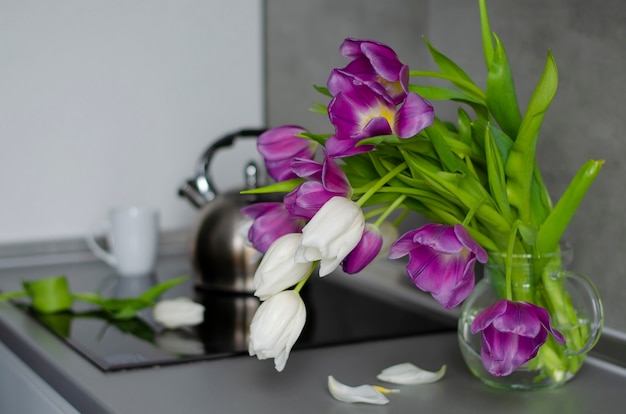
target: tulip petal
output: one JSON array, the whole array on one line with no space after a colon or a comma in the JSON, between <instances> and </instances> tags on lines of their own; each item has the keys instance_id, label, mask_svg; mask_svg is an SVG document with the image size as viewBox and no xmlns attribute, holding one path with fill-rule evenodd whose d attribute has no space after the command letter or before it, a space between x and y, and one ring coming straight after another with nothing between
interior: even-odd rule
<instances>
[{"instance_id":1,"label":"tulip petal","mask_svg":"<svg viewBox=\"0 0 626 414\"><path fill-rule=\"evenodd\" d=\"M507 302L504 298L480 312L475 318L472 322L471 329L471 333L474 334L485 329L488 326L492 324L492 322L504 314L507 308Z\"/></svg>"},{"instance_id":2,"label":"tulip petal","mask_svg":"<svg viewBox=\"0 0 626 414\"><path fill-rule=\"evenodd\" d=\"M346 257L342 263L342 267L345 273L352 274L358 273L373 261L378 255L383 245L383 239L379 229L370 223L367 223L361 239L356 246Z\"/></svg>"},{"instance_id":3,"label":"tulip petal","mask_svg":"<svg viewBox=\"0 0 626 414\"><path fill-rule=\"evenodd\" d=\"M262 253L266 253L273 242L280 237L286 234L299 232L302 227L302 223L295 219L299 216L292 217L284 204L277 202L264 202L248 205L240 210L245 217L252 218L253 222L248 231L247 236L249 242L253 245L255 249Z\"/></svg>"},{"instance_id":4,"label":"tulip petal","mask_svg":"<svg viewBox=\"0 0 626 414\"><path fill-rule=\"evenodd\" d=\"M383 388L370 385L362 385L355 387L348 386L336 380L333 376L328 376L328 388L332 396L336 399L340 401L352 403L365 403L377 405L384 405L389 403L389 399L380 390L385 390L385 392L399 392L396 390L387 390Z\"/></svg>"},{"instance_id":5,"label":"tulip petal","mask_svg":"<svg viewBox=\"0 0 626 414\"><path fill-rule=\"evenodd\" d=\"M488 259L488 255L482 246L472 238L467 230L464 226L458 224L454 226L454 232L456 236L463 245L476 255L477 260L481 263L486 263Z\"/></svg>"},{"instance_id":6,"label":"tulip petal","mask_svg":"<svg viewBox=\"0 0 626 414\"><path fill-rule=\"evenodd\" d=\"M448 226L435 223L431 223L423 226L414 233L413 242L429 247L438 252L449 254L455 254L460 252L464 246L462 242L457 238L453 227Z\"/></svg>"},{"instance_id":7,"label":"tulip petal","mask_svg":"<svg viewBox=\"0 0 626 414\"><path fill-rule=\"evenodd\" d=\"M322 164L312 159L294 159L291 165L291 169L298 177L310 179L314 179L321 182Z\"/></svg>"},{"instance_id":8,"label":"tulip petal","mask_svg":"<svg viewBox=\"0 0 626 414\"><path fill-rule=\"evenodd\" d=\"M396 113L394 118L393 127L394 133L400 138L408 138L412 137L427 127L433 124L434 120L434 109L425 99L414 93L408 93L401 107Z\"/></svg>"},{"instance_id":9,"label":"tulip petal","mask_svg":"<svg viewBox=\"0 0 626 414\"><path fill-rule=\"evenodd\" d=\"M337 195L326 190L320 182L312 181L308 181L303 183L284 197L285 206L291 217L309 220L319 211L322 206L332 198Z\"/></svg>"},{"instance_id":10,"label":"tulip petal","mask_svg":"<svg viewBox=\"0 0 626 414\"><path fill-rule=\"evenodd\" d=\"M373 145L363 145L357 146L358 141L348 138L340 138L334 135L326 140L326 149L330 157L335 158L342 158L370 151L376 147Z\"/></svg>"},{"instance_id":11,"label":"tulip petal","mask_svg":"<svg viewBox=\"0 0 626 414\"><path fill-rule=\"evenodd\" d=\"M257 147L259 152L264 158L269 175L276 181L281 181L295 178L295 174L291 171L290 167L292 162L295 158L304 158L309 159L313 157L315 152L316 144L306 139L297 136L306 131L299 126L287 125L268 130L259 136L257 142Z\"/></svg>"},{"instance_id":12,"label":"tulip petal","mask_svg":"<svg viewBox=\"0 0 626 414\"><path fill-rule=\"evenodd\" d=\"M187 326L193 326L202 323L204 319L204 306L191 300L189 297L177 297L179 298L163 300L157 303L153 309L153 316L154 320L169 329L174 329Z\"/></svg>"},{"instance_id":13,"label":"tulip petal","mask_svg":"<svg viewBox=\"0 0 626 414\"><path fill-rule=\"evenodd\" d=\"M379 380L396 384L422 384L436 382L444 376L446 371L446 365L443 365L439 370L435 372L424 370L411 363L402 363L384 369L377 377Z\"/></svg>"}]
</instances>

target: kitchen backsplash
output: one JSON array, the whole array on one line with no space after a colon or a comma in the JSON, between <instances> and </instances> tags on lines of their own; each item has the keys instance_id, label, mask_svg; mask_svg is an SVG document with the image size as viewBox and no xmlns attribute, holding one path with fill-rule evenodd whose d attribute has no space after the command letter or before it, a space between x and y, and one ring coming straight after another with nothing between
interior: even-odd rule
<instances>
[{"instance_id":1,"label":"kitchen backsplash","mask_svg":"<svg viewBox=\"0 0 626 414\"><path fill-rule=\"evenodd\" d=\"M621 0L594 2L579 0L526 0L492 0L488 2L493 29L504 42L516 78L518 95L524 108L543 68L548 48L552 50L559 68L559 90L545 120L539 143L539 164L552 194L558 197L579 167L589 158L606 159L606 165L575 216L567 236L576 251L571 269L590 276L597 284L603 298L607 326L626 333L626 279L624 273L626 266L626 193L623 189L626 172L626 141L623 136L626 129L623 100L626 90L626 4ZM307 112L313 101L324 100L310 85L324 85L331 68L345 65L345 61L336 50L345 37L371 38L390 44L409 66L432 67L429 55L421 39L423 33L438 48L463 66L477 82L484 82L484 62L482 58L477 0L391 0L383 2L373 0L313 1L266 0L268 118L271 126L296 123L319 132L332 132L323 116Z\"/></svg>"},{"instance_id":2,"label":"kitchen backsplash","mask_svg":"<svg viewBox=\"0 0 626 414\"><path fill-rule=\"evenodd\" d=\"M0 188L1 194L0 243L35 240L81 237L110 207L137 203L160 208L163 230L191 227L198 213L186 200L176 196L179 185L193 174L197 159L208 145L223 134L242 127L257 127L263 124L262 29L262 0L201 1L132 0L83 1L79 0L0 1ZM213 171L216 184L221 190L243 185L243 168L248 158L256 155L253 144L217 156Z\"/></svg>"}]
</instances>

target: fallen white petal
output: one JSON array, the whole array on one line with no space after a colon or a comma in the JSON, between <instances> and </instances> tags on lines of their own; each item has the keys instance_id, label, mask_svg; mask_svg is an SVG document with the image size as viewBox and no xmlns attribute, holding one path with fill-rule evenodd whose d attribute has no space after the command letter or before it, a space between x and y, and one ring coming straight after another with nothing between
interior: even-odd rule
<instances>
[{"instance_id":1,"label":"fallen white petal","mask_svg":"<svg viewBox=\"0 0 626 414\"><path fill-rule=\"evenodd\" d=\"M443 377L446 371L446 365L444 365L436 372L426 371L410 363L403 363L384 369L377 377L378 380L396 384L422 384L435 382Z\"/></svg>"},{"instance_id":2,"label":"fallen white petal","mask_svg":"<svg viewBox=\"0 0 626 414\"><path fill-rule=\"evenodd\" d=\"M204 306L191 300L189 297L179 297L179 298L163 300L157 303L153 309L153 316L155 321L169 329L175 329L180 327L197 325L203 322L205 309Z\"/></svg>"},{"instance_id":3,"label":"fallen white petal","mask_svg":"<svg viewBox=\"0 0 626 414\"><path fill-rule=\"evenodd\" d=\"M398 392L397 390L389 390L382 387L369 385L363 385L356 387L347 386L335 380L333 376L328 376L328 387L331 394L334 398L340 401L352 403L357 403L357 402L381 405L389 404L389 401L383 393Z\"/></svg>"}]
</instances>

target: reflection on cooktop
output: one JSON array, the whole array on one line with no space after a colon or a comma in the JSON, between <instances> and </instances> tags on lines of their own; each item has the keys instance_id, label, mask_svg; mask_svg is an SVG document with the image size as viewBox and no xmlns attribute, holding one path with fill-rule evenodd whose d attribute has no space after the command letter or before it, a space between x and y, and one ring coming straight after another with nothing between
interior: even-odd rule
<instances>
[{"instance_id":1,"label":"reflection on cooktop","mask_svg":"<svg viewBox=\"0 0 626 414\"><path fill-rule=\"evenodd\" d=\"M112 371L219 358L247 354L248 326L260 302L253 296L208 292L197 292L196 300L206 307L204 323L196 327L173 330L165 330L153 321L149 310L143 311L138 317L124 321L113 321L100 312L69 312L50 315L36 314L23 307L29 314L103 371ZM294 349L299 349L352 343L371 340L391 338L454 330L454 326L420 313L418 309L413 309L354 290L328 279L317 280L312 279L301 292L307 308L307 323Z\"/></svg>"}]
</instances>

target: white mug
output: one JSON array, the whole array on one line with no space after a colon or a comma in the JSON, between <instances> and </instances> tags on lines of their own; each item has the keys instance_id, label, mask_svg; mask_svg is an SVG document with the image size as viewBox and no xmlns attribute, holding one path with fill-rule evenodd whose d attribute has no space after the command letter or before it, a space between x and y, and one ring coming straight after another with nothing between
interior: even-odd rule
<instances>
[{"instance_id":1,"label":"white mug","mask_svg":"<svg viewBox=\"0 0 626 414\"><path fill-rule=\"evenodd\" d=\"M91 232L86 239L87 244L95 255L117 271L120 276L141 276L149 274L154 270L157 258L159 237L159 212L150 208L132 206L113 209L103 223ZM103 249L96 241L96 235L97 231L104 231L109 250Z\"/></svg>"}]
</instances>

